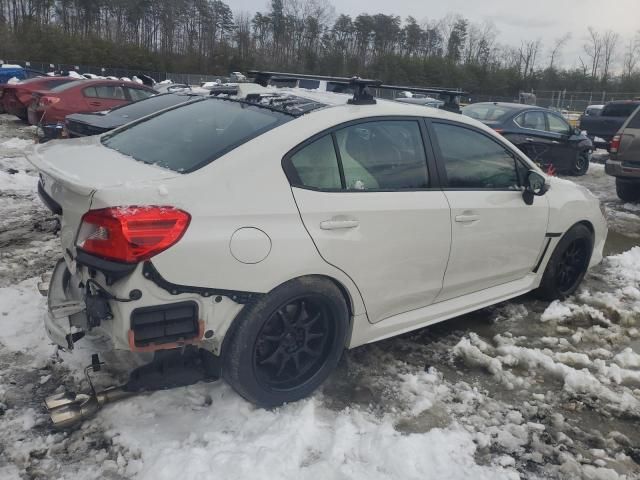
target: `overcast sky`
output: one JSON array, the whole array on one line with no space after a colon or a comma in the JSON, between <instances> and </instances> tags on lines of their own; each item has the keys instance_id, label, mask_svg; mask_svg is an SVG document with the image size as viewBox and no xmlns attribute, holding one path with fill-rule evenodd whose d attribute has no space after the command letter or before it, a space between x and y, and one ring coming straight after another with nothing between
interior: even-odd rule
<instances>
[{"instance_id":1,"label":"overcast sky","mask_svg":"<svg viewBox=\"0 0 640 480\"><path fill-rule=\"evenodd\" d=\"M547 56L546 50L553 44L554 40L569 32L573 35L563 53L563 63L570 67L578 64L577 56L581 55L588 25L600 30L612 29L621 35L618 52L620 58L628 40L640 29L640 0L500 0L329 0L335 7L337 14L344 13L354 16L360 13L382 13L400 15L403 19L410 15L421 21L425 19L439 19L450 13L458 13L475 22L490 20L494 23L499 33L498 39L500 43L519 46L521 41L541 39L545 47L544 60ZM234 11L264 11L269 3L267 0L227 0Z\"/></svg>"}]
</instances>

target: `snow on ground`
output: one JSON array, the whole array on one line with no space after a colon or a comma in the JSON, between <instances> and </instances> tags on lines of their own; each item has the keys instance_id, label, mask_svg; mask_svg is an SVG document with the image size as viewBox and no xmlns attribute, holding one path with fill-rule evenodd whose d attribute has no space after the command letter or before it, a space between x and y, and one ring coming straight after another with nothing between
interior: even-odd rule
<instances>
[{"instance_id":1,"label":"snow on ground","mask_svg":"<svg viewBox=\"0 0 640 480\"><path fill-rule=\"evenodd\" d=\"M94 418L67 432L52 431L41 401L54 391L87 389L81 370L100 345L83 340L74 354L59 352L48 342L41 323L46 301L36 292L37 275L50 269L58 256L56 225L35 195L36 176L20 155L30 144L31 130L0 114L0 398L0 479L204 479L208 478L439 479L489 479L543 478L640 479L640 260L638 208L617 201L612 180L594 163L588 175L578 180L599 196L606 206L611 232L605 261L588 275L579 293L565 301L548 304L526 296L416 332L348 351L334 375L313 397L272 411L256 409L221 381L139 396L106 407ZM103 355L110 368L97 379L107 385L122 379L128 358Z\"/></svg>"}]
</instances>

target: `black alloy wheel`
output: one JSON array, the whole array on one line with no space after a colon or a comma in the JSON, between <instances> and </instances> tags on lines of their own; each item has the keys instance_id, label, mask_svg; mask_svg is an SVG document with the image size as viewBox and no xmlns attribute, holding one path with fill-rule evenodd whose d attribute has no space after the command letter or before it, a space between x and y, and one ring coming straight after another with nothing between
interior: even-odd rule
<instances>
[{"instance_id":1,"label":"black alloy wheel","mask_svg":"<svg viewBox=\"0 0 640 480\"><path fill-rule=\"evenodd\" d=\"M246 305L234 321L223 342L221 356L223 378L244 398L262 407L269 408L296 401L309 395L322 384L338 364L347 343L350 320L350 312L345 296L334 282L322 276L305 276L286 282L254 302Z\"/></svg>"},{"instance_id":2,"label":"black alloy wheel","mask_svg":"<svg viewBox=\"0 0 640 480\"><path fill-rule=\"evenodd\" d=\"M583 238L573 240L562 254L560 259L556 267L556 280L559 291L563 293L573 291L577 285L588 265L591 248L587 240Z\"/></svg>"},{"instance_id":3,"label":"black alloy wheel","mask_svg":"<svg viewBox=\"0 0 640 480\"><path fill-rule=\"evenodd\" d=\"M258 381L268 388L275 390L286 390L298 387L314 376L321 368L326 361L327 347L332 344L336 329L329 309L320 298L310 295L290 300L275 311L265 323L255 342L253 363Z\"/></svg>"}]
</instances>

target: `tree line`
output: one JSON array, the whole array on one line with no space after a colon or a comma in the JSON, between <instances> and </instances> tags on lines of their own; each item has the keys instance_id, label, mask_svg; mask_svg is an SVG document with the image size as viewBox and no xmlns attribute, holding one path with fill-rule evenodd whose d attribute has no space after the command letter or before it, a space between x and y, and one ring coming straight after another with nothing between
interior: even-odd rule
<instances>
[{"instance_id":1,"label":"tree line","mask_svg":"<svg viewBox=\"0 0 640 480\"><path fill-rule=\"evenodd\" d=\"M337 13L328 0L272 0L265 12L234 12L223 0L0 0L0 58L166 71L221 74L253 68L331 75L358 75L379 78L388 83L456 87L479 93L507 96L530 90L598 90L640 92L640 34L631 39L623 39L615 32L598 30L585 26L585 32L576 32L585 42L579 59L562 63L563 50L570 38L570 34L554 39L524 39L517 46L499 43L498 31L491 22L474 22L458 14L429 20L378 13L352 16Z\"/></svg>"}]
</instances>

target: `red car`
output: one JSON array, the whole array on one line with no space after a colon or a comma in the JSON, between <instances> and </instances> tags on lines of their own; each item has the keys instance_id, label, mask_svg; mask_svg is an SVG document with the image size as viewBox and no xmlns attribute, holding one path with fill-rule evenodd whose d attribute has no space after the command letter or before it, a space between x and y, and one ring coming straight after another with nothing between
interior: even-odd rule
<instances>
[{"instance_id":1,"label":"red car","mask_svg":"<svg viewBox=\"0 0 640 480\"><path fill-rule=\"evenodd\" d=\"M19 84L6 84L0 85L0 105L5 112L16 116L25 121L27 120L27 108L32 98L33 91L47 91L58 86L74 81L76 79L69 77L39 77L21 81Z\"/></svg>"},{"instance_id":2,"label":"red car","mask_svg":"<svg viewBox=\"0 0 640 480\"><path fill-rule=\"evenodd\" d=\"M117 80L77 80L53 88L49 91L34 91L28 110L28 119L30 124L39 125L44 128L60 126L64 123L65 116L73 113L109 110L117 106L146 98L157 93L152 88L136 83Z\"/></svg>"}]
</instances>

